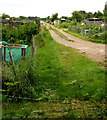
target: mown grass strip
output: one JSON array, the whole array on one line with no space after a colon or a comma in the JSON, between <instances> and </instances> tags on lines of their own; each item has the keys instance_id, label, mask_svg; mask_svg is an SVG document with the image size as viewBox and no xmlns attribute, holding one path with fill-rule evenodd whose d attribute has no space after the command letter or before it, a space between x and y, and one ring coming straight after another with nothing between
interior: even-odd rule
<instances>
[{"instance_id":1,"label":"mown grass strip","mask_svg":"<svg viewBox=\"0 0 107 120\"><path fill-rule=\"evenodd\" d=\"M74 40L68 39L67 36L66 36L62 33L58 31L58 30L51 27L52 30L62 38L69 41L74 42Z\"/></svg>"}]
</instances>

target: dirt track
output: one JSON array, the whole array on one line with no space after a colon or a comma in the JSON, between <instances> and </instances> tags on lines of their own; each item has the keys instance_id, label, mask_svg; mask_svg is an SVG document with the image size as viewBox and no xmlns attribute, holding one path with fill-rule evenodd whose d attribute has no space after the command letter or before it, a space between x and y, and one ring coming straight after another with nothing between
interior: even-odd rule
<instances>
[{"instance_id":1,"label":"dirt track","mask_svg":"<svg viewBox=\"0 0 107 120\"><path fill-rule=\"evenodd\" d=\"M92 42L83 40L79 38L73 36L63 31L56 28L52 25L48 25L47 27L49 28L49 26L50 26L56 29L62 33L66 36L68 37L68 39L72 40L75 42L68 41L64 39L57 35L54 31L50 30L49 30L51 34L51 35L55 41L66 46L71 47L76 49L81 53L87 57L94 61L104 61L105 59L105 45L103 44L94 43Z\"/></svg>"}]
</instances>

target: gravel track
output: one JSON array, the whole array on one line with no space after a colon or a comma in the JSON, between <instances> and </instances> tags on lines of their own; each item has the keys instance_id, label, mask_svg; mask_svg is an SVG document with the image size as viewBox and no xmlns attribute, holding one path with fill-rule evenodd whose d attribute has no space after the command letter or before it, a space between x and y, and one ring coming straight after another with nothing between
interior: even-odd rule
<instances>
[{"instance_id":1,"label":"gravel track","mask_svg":"<svg viewBox=\"0 0 107 120\"><path fill-rule=\"evenodd\" d=\"M106 46L105 44L94 43L89 41L83 40L79 38L73 36L63 31L56 28L52 25L47 25L48 30L50 31L51 35L55 41L66 46L71 47L76 49L83 55L84 55L94 61L104 61L105 59L105 55L106 57L105 52L106 54L105 50ZM69 39L74 41L75 42L69 41L65 40L67 39L62 38L58 35L52 30L49 29L49 27L55 28L56 29L63 34Z\"/></svg>"}]
</instances>

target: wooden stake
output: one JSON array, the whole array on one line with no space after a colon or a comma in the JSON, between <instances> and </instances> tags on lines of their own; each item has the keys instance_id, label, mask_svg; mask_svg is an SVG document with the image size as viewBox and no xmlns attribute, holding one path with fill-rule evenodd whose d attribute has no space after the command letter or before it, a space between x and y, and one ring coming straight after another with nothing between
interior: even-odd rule
<instances>
[{"instance_id":1,"label":"wooden stake","mask_svg":"<svg viewBox=\"0 0 107 120\"><path fill-rule=\"evenodd\" d=\"M26 52L26 48L24 48L23 51L23 58L25 61Z\"/></svg>"},{"instance_id":2,"label":"wooden stake","mask_svg":"<svg viewBox=\"0 0 107 120\"><path fill-rule=\"evenodd\" d=\"M9 54L12 65L14 65L14 61L12 56L12 52L9 52Z\"/></svg>"},{"instance_id":3,"label":"wooden stake","mask_svg":"<svg viewBox=\"0 0 107 120\"><path fill-rule=\"evenodd\" d=\"M33 35L32 40L32 58L34 56L36 52L35 43L35 37Z\"/></svg>"},{"instance_id":4,"label":"wooden stake","mask_svg":"<svg viewBox=\"0 0 107 120\"><path fill-rule=\"evenodd\" d=\"M6 61L6 48L4 48L4 61Z\"/></svg>"},{"instance_id":5,"label":"wooden stake","mask_svg":"<svg viewBox=\"0 0 107 120\"><path fill-rule=\"evenodd\" d=\"M22 48L22 60L25 60L26 52L26 48Z\"/></svg>"},{"instance_id":6,"label":"wooden stake","mask_svg":"<svg viewBox=\"0 0 107 120\"><path fill-rule=\"evenodd\" d=\"M14 74L16 76L15 66L14 65L14 61L12 56L12 52L9 52L10 59L13 66Z\"/></svg>"}]
</instances>

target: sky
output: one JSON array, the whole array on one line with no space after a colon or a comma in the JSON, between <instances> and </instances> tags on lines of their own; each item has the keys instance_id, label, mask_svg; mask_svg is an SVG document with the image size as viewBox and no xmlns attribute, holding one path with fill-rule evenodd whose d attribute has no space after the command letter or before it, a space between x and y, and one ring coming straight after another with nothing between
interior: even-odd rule
<instances>
[{"instance_id":1,"label":"sky","mask_svg":"<svg viewBox=\"0 0 107 120\"><path fill-rule=\"evenodd\" d=\"M91 12L93 13L98 11L98 10L102 12L103 12L104 7L105 3L107 0L0 0L0 14L4 14L2 13L8 14L12 17L24 16L28 17L29 16L37 16L43 18L47 17L48 16L52 16L52 14L57 13L60 15L58 17L64 16L68 16L69 17L73 15L71 13L76 10L85 10L87 12Z\"/></svg>"}]
</instances>

